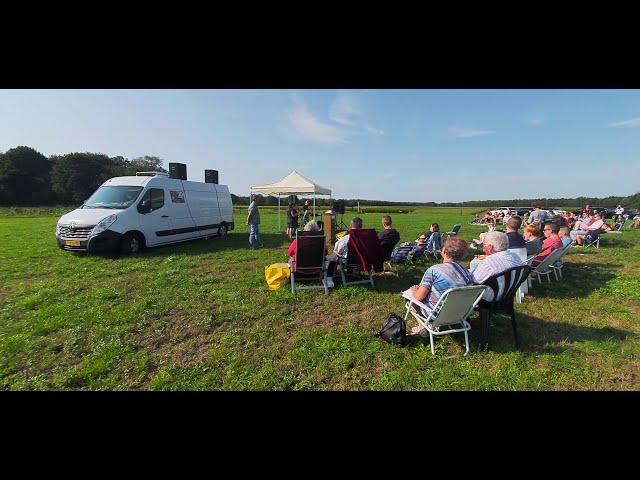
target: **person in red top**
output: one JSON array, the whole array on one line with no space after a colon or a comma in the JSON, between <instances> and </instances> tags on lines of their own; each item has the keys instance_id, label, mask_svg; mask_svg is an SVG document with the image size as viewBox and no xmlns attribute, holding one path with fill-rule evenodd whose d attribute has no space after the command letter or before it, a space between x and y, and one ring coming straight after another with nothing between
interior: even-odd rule
<instances>
[{"instance_id":1,"label":"person in red top","mask_svg":"<svg viewBox=\"0 0 640 480\"><path fill-rule=\"evenodd\" d=\"M543 242L543 250L533 259L532 266L534 267L541 263L545 258L555 250L563 247L563 243L558 234L559 227L554 223L546 223L544 227L543 232L546 238Z\"/></svg>"}]
</instances>

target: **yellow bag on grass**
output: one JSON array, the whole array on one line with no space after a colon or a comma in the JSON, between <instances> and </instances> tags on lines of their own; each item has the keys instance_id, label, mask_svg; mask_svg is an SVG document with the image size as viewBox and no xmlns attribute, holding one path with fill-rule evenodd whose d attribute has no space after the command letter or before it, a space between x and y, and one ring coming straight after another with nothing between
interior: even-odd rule
<instances>
[{"instance_id":1,"label":"yellow bag on grass","mask_svg":"<svg viewBox=\"0 0 640 480\"><path fill-rule=\"evenodd\" d=\"M277 290L279 289L288 282L291 274L290 272L290 268L288 263L276 263L265 267L265 276L268 286L269 290Z\"/></svg>"}]
</instances>

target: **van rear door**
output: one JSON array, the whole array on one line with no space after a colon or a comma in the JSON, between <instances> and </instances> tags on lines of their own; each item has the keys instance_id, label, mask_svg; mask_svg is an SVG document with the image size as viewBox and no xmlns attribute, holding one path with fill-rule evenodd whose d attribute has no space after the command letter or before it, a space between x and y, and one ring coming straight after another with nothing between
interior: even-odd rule
<instances>
[{"instance_id":1,"label":"van rear door","mask_svg":"<svg viewBox=\"0 0 640 480\"><path fill-rule=\"evenodd\" d=\"M215 189L215 184L195 182L184 182L190 211L197 231L195 236L203 236L216 233L221 222L219 205Z\"/></svg>"},{"instance_id":2,"label":"van rear door","mask_svg":"<svg viewBox=\"0 0 640 480\"><path fill-rule=\"evenodd\" d=\"M233 224L233 209L231 197L229 191L228 186L224 185L215 185L216 192L220 211L220 222L224 222L228 225Z\"/></svg>"}]
</instances>

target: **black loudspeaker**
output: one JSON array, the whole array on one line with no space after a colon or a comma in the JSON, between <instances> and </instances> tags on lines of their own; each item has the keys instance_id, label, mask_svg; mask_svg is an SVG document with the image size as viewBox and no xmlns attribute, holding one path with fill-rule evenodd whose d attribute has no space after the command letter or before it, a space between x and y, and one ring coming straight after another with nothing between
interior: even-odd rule
<instances>
[{"instance_id":1,"label":"black loudspeaker","mask_svg":"<svg viewBox=\"0 0 640 480\"><path fill-rule=\"evenodd\" d=\"M338 200L333 203L333 209L336 214L339 214L344 215L345 211L346 203L344 200Z\"/></svg>"},{"instance_id":2,"label":"black loudspeaker","mask_svg":"<svg viewBox=\"0 0 640 480\"><path fill-rule=\"evenodd\" d=\"M218 184L218 171L216 170L205 170L205 183L209 183Z\"/></svg>"},{"instance_id":3,"label":"black loudspeaker","mask_svg":"<svg viewBox=\"0 0 640 480\"><path fill-rule=\"evenodd\" d=\"M186 164L178 163L169 163L169 174L170 178L183 180L187 180L187 173Z\"/></svg>"}]
</instances>

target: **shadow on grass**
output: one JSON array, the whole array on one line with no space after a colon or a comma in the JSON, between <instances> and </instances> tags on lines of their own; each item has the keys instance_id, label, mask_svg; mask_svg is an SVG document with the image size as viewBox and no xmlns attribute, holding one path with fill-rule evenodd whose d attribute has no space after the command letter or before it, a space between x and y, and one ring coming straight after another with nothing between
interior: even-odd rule
<instances>
[{"instance_id":1,"label":"shadow on grass","mask_svg":"<svg viewBox=\"0 0 640 480\"><path fill-rule=\"evenodd\" d=\"M248 234L244 233L234 233L232 232L223 237L212 236L208 239L197 239L168 245L146 248L138 255L141 257L163 257L173 255L200 255L220 251L249 250ZM285 234L261 234L260 236L264 246L263 248L271 248L288 247L290 243ZM121 255L117 253L108 253L92 253L91 256L99 256L109 258L119 258Z\"/></svg>"},{"instance_id":2,"label":"shadow on grass","mask_svg":"<svg viewBox=\"0 0 640 480\"><path fill-rule=\"evenodd\" d=\"M500 313L492 315L489 352L504 353L510 352L559 354L573 350L573 344L580 342L603 342L612 340L620 342L635 334L631 332L610 327L599 328L565 323L550 322L534 316L518 313L516 318L520 345L516 348L513 337L513 332L509 316ZM469 340L472 353L477 350L480 340L480 317L473 313L469 321L472 327L469 333ZM430 342L428 337L424 338L417 335L408 335L408 349L421 344L429 346ZM448 335L464 350L464 333ZM435 338L436 346L443 338Z\"/></svg>"},{"instance_id":3,"label":"shadow on grass","mask_svg":"<svg viewBox=\"0 0 640 480\"><path fill-rule=\"evenodd\" d=\"M622 265L609 263L593 263L565 263L563 270L563 278L559 282L554 279L548 283L543 275L541 284L536 278L532 278L533 287L530 290L530 294L537 298L571 299L589 296L591 293L605 285L611 280L617 277L617 271L623 267Z\"/></svg>"}]
</instances>

